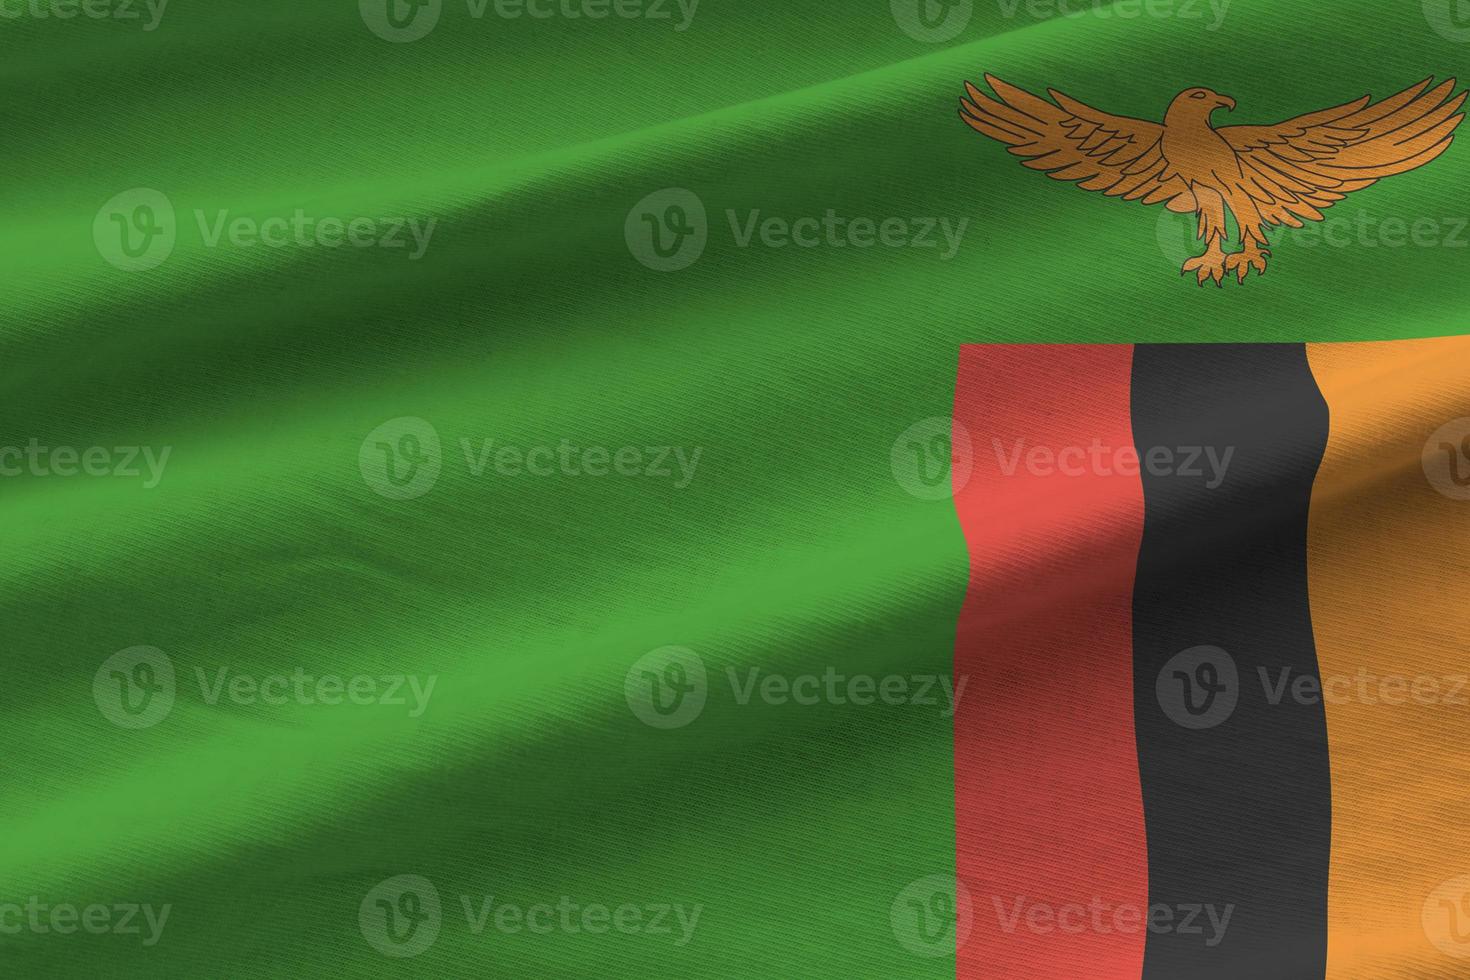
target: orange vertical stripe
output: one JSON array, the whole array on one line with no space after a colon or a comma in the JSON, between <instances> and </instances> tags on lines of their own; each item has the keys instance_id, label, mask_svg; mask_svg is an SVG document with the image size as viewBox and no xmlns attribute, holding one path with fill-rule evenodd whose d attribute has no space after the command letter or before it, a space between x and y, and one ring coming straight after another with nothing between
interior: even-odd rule
<instances>
[{"instance_id":1,"label":"orange vertical stripe","mask_svg":"<svg viewBox=\"0 0 1470 980\"><path fill-rule=\"evenodd\" d=\"M1314 487L1309 527L1309 588L1330 746L1333 820L1328 907L1328 980L1470 976L1470 795L1470 542L1470 337L1393 343L1308 345L1308 358L1331 414L1329 444Z\"/></svg>"}]
</instances>

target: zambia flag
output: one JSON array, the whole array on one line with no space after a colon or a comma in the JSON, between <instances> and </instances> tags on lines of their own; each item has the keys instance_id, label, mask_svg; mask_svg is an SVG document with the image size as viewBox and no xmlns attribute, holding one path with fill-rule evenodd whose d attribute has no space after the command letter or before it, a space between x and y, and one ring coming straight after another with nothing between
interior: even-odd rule
<instances>
[{"instance_id":1,"label":"zambia flag","mask_svg":"<svg viewBox=\"0 0 1470 980\"><path fill-rule=\"evenodd\" d=\"M1445 980L1470 976L1470 780L1466 576L1469 524L1470 158L1462 128L1470 23L1465 0L0 0L0 666L0 978L284 978L1195 980Z\"/></svg>"}]
</instances>

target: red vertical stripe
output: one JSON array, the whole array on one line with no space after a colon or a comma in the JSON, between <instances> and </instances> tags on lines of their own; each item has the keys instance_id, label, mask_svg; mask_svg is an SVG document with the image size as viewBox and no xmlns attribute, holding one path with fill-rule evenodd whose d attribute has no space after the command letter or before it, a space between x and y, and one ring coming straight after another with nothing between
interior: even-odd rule
<instances>
[{"instance_id":1,"label":"red vertical stripe","mask_svg":"<svg viewBox=\"0 0 1470 980\"><path fill-rule=\"evenodd\" d=\"M983 346L962 347L954 416L973 444L973 471L954 497L970 553L970 583L959 623L955 664L956 682L967 684L955 718L957 873L973 904L973 929L957 953L960 980L1135 980L1141 975L1148 897L1147 858L1134 728L1132 594L1143 524L1143 498L1130 421L1131 346Z\"/></svg>"}]
</instances>

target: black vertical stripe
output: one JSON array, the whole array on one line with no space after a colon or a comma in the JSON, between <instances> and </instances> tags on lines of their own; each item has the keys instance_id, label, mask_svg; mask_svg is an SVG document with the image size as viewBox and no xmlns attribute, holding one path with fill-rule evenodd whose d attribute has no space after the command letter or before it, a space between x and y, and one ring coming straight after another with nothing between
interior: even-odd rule
<instances>
[{"instance_id":1,"label":"black vertical stripe","mask_svg":"<svg viewBox=\"0 0 1470 980\"><path fill-rule=\"evenodd\" d=\"M1313 481L1326 445L1329 415L1301 345L1139 345L1133 366L1133 432L1143 465L1145 517L1134 599L1135 714L1148 853L1150 906L1143 975L1146 980L1307 980L1324 977L1330 836L1330 777L1324 708L1311 686L1319 681L1307 594L1307 519Z\"/></svg>"}]
</instances>

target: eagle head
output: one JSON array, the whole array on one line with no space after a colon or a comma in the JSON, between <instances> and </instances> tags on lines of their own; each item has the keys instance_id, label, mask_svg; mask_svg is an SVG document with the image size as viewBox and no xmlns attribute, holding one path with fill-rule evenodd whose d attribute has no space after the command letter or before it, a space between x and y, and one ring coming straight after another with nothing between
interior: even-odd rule
<instances>
[{"instance_id":1,"label":"eagle head","mask_svg":"<svg viewBox=\"0 0 1470 980\"><path fill-rule=\"evenodd\" d=\"M1236 101L1231 97L1222 95L1208 88L1198 87L1185 90L1175 97L1168 110L1168 116L1178 119L1185 118L1202 119L1206 121L1216 109L1223 108L1233 111L1236 107Z\"/></svg>"}]
</instances>

